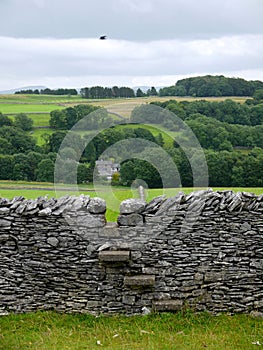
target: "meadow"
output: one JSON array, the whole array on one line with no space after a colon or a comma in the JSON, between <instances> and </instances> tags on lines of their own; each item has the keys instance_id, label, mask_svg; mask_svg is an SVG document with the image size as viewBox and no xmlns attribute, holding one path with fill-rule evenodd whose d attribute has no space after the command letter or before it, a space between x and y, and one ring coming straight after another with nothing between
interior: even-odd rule
<instances>
[{"instance_id":1,"label":"meadow","mask_svg":"<svg viewBox=\"0 0 263 350\"><path fill-rule=\"evenodd\" d=\"M97 317L89 315L77 314L60 314L53 312L40 312L28 314L3 316L0 317L0 350L92 350L96 349L121 350L198 350L204 349L215 350L244 350L260 348L263 344L263 323L261 319L253 318L248 315L229 315L223 314L215 316L205 313L196 314L189 310L184 310L175 314L168 313L158 314L154 313L146 316L134 316L130 317L120 316L101 316Z\"/></svg>"},{"instance_id":2,"label":"meadow","mask_svg":"<svg viewBox=\"0 0 263 350\"><path fill-rule=\"evenodd\" d=\"M8 114L10 115L22 113L30 114L43 113L48 113L55 109L63 109L64 107L60 105L48 104L36 104L32 103L20 104L9 104L1 103L0 106L0 111L4 114ZM35 117L37 118L37 114Z\"/></svg>"},{"instance_id":3,"label":"meadow","mask_svg":"<svg viewBox=\"0 0 263 350\"><path fill-rule=\"evenodd\" d=\"M172 97L174 96L164 97L152 96L148 97L130 98L102 99L84 99L79 96L66 96L44 95L26 95L20 94L0 95L0 110L3 114L32 113L50 112L52 110L76 105L81 103L90 104L106 108L110 111L117 113L125 117L129 117L131 110L135 107L145 103L148 103L156 101L166 101L170 99L180 101L192 101L204 99L210 101L221 101L227 99L224 97L210 97L206 98L184 97ZM237 102L244 103L247 98L239 97L227 97Z\"/></svg>"}]
</instances>

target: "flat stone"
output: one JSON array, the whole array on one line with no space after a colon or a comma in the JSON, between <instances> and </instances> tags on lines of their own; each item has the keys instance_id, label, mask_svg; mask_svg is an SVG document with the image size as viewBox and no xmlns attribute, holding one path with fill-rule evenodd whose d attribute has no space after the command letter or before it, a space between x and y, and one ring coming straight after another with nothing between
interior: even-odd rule
<instances>
[{"instance_id":1,"label":"flat stone","mask_svg":"<svg viewBox=\"0 0 263 350\"><path fill-rule=\"evenodd\" d=\"M10 212L9 208L3 207L4 208L0 208L0 215L4 215L9 214L9 210Z\"/></svg>"},{"instance_id":2,"label":"flat stone","mask_svg":"<svg viewBox=\"0 0 263 350\"><path fill-rule=\"evenodd\" d=\"M146 203L146 202L139 199L127 199L122 202L120 206L120 214L125 214L140 213L145 209Z\"/></svg>"},{"instance_id":3,"label":"flat stone","mask_svg":"<svg viewBox=\"0 0 263 350\"><path fill-rule=\"evenodd\" d=\"M73 224L74 222L75 221L76 226L81 226L89 228L100 227L104 227L106 223L106 221L105 216L101 214L99 215L93 215L88 212L84 215L78 216L76 220L77 221L73 220Z\"/></svg>"},{"instance_id":4,"label":"flat stone","mask_svg":"<svg viewBox=\"0 0 263 350\"><path fill-rule=\"evenodd\" d=\"M104 251L106 250L99 252L99 260L105 262L124 262L129 261L130 257L130 251L120 251L122 250L114 251Z\"/></svg>"},{"instance_id":5,"label":"flat stone","mask_svg":"<svg viewBox=\"0 0 263 350\"><path fill-rule=\"evenodd\" d=\"M48 206L47 208L40 210L38 214L40 216L47 216L51 215L52 212L50 208Z\"/></svg>"},{"instance_id":6,"label":"flat stone","mask_svg":"<svg viewBox=\"0 0 263 350\"><path fill-rule=\"evenodd\" d=\"M155 198L147 204L143 212L143 214L152 214L156 212L160 206L165 200L166 199L165 195L163 195Z\"/></svg>"},{"instance_id":7,"label":"flat stone","mask_svg":"<svg viewBox=\"0 0 263 350\"><path fill-rule=\"evenodd\" d=\"M37 208L38 204L38 202L36 201L29 201L27 204L26 210L29 211L31 211Z\"/></svg>"},{"instance_id":8,"label":"flat stone","mask_svg":"<svg viewBox=\"0 0 263 350\"><path fill-rule=\"evenodd\" d=\"M0 227L10 227L11 226L11 222L9 221L4 219L0 219Z\"/></svg>"},{"instance_id":9,"label":"flat stone","mask_svg":"<svg viewBox=\"0 0 263 350\"><path fill-rule=\"evenodd\" d=\"M52 246L54 247L58 246L59 242L59 240L55 237L50 237L47 239L47 243Z\"/></svg>"},{"instance_id":10,"label":"flat stone","mask_svg":"<svg viewBox=\"0 0 263 350\"><path fill-rule=\"evenodd\" d=\"M118 225L121 226L136 226L143 225L143 216L139 214L135 213L131 213L133 214L125 215L119 215L117 221Z\"/></svg>"},{"instance_id":11,"label":"flat stone","mask_svg":"<svg viewBox=\"0 0 263 350\"><path fill-rule=\"evenodd\" d=\"M179 192L176 196L172 197L169 198L163 201L158 209L156 213L156 215L162 215L166 214L168 210L175 207L179 204L184 200L185 200L185 196L183 193Z\"/></svg>"},{"instance_id":12,"label":"flat stone","mask_svg":"<svg viewBox=\"0 0 263 350\"><path fill-rule=\"evenodd\" d=\"M104 227L100 229L99 233L99 237L111 238L115 238L120 236L120 229L114 221L114 223L110 223L108 222Z\"/></svg>"},{"instance_id":13,"label":"flat stone","mask_svg":"<svg viewBox=\"0 0 263 350\"><path fill-rule=\"evenodd\" d=\"M155 282L155 275L137 275L133 276L125 276L124 279L124 285L134 287L132 286L141 287L154 286Z\"/></svg>"},{"instance_id":14,"label":"flat stone","mask_svg":"<svg viewBox=\"0 0 263 350\"><path fill-rule=\"evenodd\" d=\"M177 300L163 300L155 301L153 302L153 306L156 311L165 311L163 312L172 311L177 311L181 309L183 305L183 301L179 299Z\"/></svg>"}]
</instances>

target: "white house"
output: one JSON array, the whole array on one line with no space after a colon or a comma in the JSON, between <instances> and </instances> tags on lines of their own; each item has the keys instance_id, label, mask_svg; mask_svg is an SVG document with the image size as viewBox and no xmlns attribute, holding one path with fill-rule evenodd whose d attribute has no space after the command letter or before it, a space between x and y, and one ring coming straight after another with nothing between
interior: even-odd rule
<instances>
[{"instance_id":1,"label":"white house","mask_svg":"<svg viewBox=\"0 0 263 350\"><path fill-rule=\"evenodd\" d=\"M107 179L107 180L111 180L114 173L119 172L120 168L120 165L116 163L114 163L110 160L98 160L96 161L96 165L98 172L99 176L108 178Z\"/></svg>"}]
</instances>

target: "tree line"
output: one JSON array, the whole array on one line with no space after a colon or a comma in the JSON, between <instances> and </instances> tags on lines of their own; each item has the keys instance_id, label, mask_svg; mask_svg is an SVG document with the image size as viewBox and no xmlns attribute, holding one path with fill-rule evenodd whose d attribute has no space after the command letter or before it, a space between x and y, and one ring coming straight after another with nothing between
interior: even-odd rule
<instances>
[{"instance_id":1,"label":"tree line","mask_svg":"<svg viewBox=\"0 0 263 350\"><path fill-rule=\"evenodd\" d=\"M255 81L248 81L244 79L240 78L227 78L222 75L218 76L207 75L205 76L201 76L193 77L182 79L177 81L175 85L168 87L161 88L159 91L159 96L182 96L205 97L235 96L253 96L256 90L263 89L263 82L257 80Z\"/></svg>"},{"instance_id":2,"label":"tree line","mask_svg":"<svg viewBox=\"0 0 263 350\"><path fill-rule=\"evenodd\" d=\"M137 88L136 91L133 89L129 87L117 87L119 86L109 87L96 86L92 87L87 87L81 88L80 93L80 94L83 98L92 99L116 98L132 98L137 97L154 96L158 96L158 93L155 87L153 86L150 88L145 92L143 92L141 88Z\"/></svg>"},{"instance_id":3,"label":"tree line","mask_svg":"<svg viewBox=\"0 0 263 350\"><path fill-rule=\"evenodd\" d=\"M66 88L62 88L54 89L47 88L43 89L28 89L16 91L15 94L36 94L53 95L78 95L78 91L75 89Z\"/></svg>"},{"instance_id":4,"label":"tree line","mask_svg":"<svg viewBox=\"0 0 263 350\"><path fill-rule=\"evenodd\" d=\"M87 87L81 88L80 93L80 94L83 98L92 99L116 98L131 98L135 97L135 93L133 89L129 87L121 87L115 86L111 88L110 87L94 86L92 87Z\"/></svg>"},{"instance_id":5,"label":"tree line","mask_svg":"<svg viewBox=\"0 0 263 350\"><path fill-rule=\"evenodd\" d=\"M209 186L220 187L263 187L263 152L261 148L255 148L246 153L235 151L216 151L209 149L204 151L208 167L209 181ZM142 179L148 184L149 188L163 188L163 180L155 167L148 162L140 159L130 159L121 164L120 172L120 183L129 186L137 179ZM177 187L179 184L183 187L191 187L194 185L192 171L190 161L181 149L169 149L168 151L172 157L177 167L180 178L174 179L173 174L169 174L171 182L171 187L175 187L174 185L177 179ZM194 160L194 149L193 151L193 162Z\"/></svg>"},{"instance_id":6,"label":"tree line","mask_svg":"<svg viewBox=\"0 0 263 350\"><path fill-rule=\"evenodd\" d=\"M200 76L187 78L179 80L174 85L160 88L159 91L153 86L144 91L140 88L135 89L128 87L120 87L116 86L110 87L97 86L87 87L82 87L78 93L78 89L69 89L65 88L53 89L47 88L39 90L37 89L30 89L17 91L15 94L38 94L61 95L79 95L83 98L90 99L121 98L129 98L151 96L181 96L204 97L237 96L246 96L250 97L254 96L259 92L262 96L263 86L263 82L258 80L250 81L240 78L227 78L222 75L218 76L207 75L205 76Z\"/></svg>"}]
</instances>

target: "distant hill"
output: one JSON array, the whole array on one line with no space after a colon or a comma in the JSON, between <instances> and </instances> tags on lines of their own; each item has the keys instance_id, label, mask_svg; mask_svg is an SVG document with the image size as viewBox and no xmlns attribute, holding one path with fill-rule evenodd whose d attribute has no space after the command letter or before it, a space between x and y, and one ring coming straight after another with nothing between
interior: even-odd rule
<instances>
[{"instance_id":1,"label":"distant hill","mask_svg":"<svg viewBox=\"0 0 263 350\"><path fill-rule=\"evenodd\" d=\"M258 80L254 81L248 81L244 79L240 78L227 78L221 75L219 76L205 75L207 76L200 76L187 78L178 80L176 84L172 86L160 89L159 94L161 96L182 96L205 97L235 96L252 96L256 90L263 89L263 82Z\"/></svg>"},{"instance_id":2,"label":"distant hill","mask_svg":"<svg viewBox=\"0 0 263 350\"><path fill-rule=\"evenodd\" d=\"M13 94L18 91L25 90L39 90L47 88L44 86L26 86L24 87L16 88L8 90L0 91L0 94Z\"/></svg>"}]
</instances>

